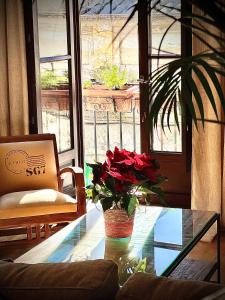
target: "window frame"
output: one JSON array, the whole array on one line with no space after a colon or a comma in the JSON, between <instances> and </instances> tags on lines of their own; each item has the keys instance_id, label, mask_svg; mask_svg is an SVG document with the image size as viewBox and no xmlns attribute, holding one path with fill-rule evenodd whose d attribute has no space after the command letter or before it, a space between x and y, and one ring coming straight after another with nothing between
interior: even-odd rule
<instances>
[{"instance_id":1,"label":"window frame","mask_svg":"<svg viewBox=\"0 0 225 300\"><path fill-rule=\"evenodd\" d=\"M161 173L166 176L163 172L172 174L174 171L174 164L178 164L175 169L179 172L179 168L181 168L183 173L180 179L177 174L177 190L175 186L174 177L171 181L168 175L168 182L164 185L164 189L167 203L171 206L179 207L185 207L190 208L191 202L191 164L192 142L192 123L189 115L186 116L186 120L182 120L182 152L159 151L153 150L153 145L152 130L148 123L148 107L145 103L149 103L150 87L143 81L148 81L151 68L151 59L166 58L172 58L185 57L192 54L192 43L191 32L186 31L184 26L181 26L181 55L159 55L150 53L151 49L150 39L151 31L151 17L147 12L151 10L148 6L148 0L139 0L139 7L141 8L139 11L139 69L141 82L140 83L140 99L141 135L141 151L144 152L150 153L151 157L159 161L161 168ZM184 11L191 11L191 5L187 4L185 0L181 0L181 17L183 17ZM181 92L185 102L187 101L182 91ZM182 85L182 77L181 79L181 87Z\"/></svg>"},{"instance_id":2,"label":"window frame","mask_svg":"<svg viewBox=\"0 0 225 300\"><path fill-rule=\"evenodd\" d=\"M31 1L24 0L23 3L24 11L26 48L27 62L27 68L29 107L29 114L30 118L29 130L30 134L42 133L42 115L41 110L40 77L40 64L42 63L66 60L68 61L69 86L70 102L70 110L71 114L70 119L71 149L59 153L59 159L61 166L71 160L74 166L75 165L83 167L83 141L82 134L83 130L82 121L82 101L81 94L80 71L80 48L79 33L79 12L78 1L74 0L66 0L67 28L67 40L68 54L56 56L40 58L39 50L38 31L37 6L37 0Z\"/></svg>"}]
</instances>

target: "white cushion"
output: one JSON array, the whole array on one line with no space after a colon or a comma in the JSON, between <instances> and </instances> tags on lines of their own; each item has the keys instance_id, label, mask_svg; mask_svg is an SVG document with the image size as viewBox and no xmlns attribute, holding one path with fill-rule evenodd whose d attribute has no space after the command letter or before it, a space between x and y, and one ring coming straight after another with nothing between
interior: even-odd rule
<instances>
[{"instance_id":1,"label":"white cushion","mask_svg":"<svg viewBox=\"0 0 225 300\"><path fill-rule=\"evenodd\" d=\"M75 200L73 198L66 194L56 191L52 189L41 189L39 190L23 191L11 193L6 194L0 197L0 209L5 209L19 207L27 207L53 204L55 205L60 204L71 203L75 203Z\"/></svg>"},{"instance_id":2,"label":"white cushion","mask_svg":"<svg viewBox=\"0 0 225 300\"><path fill-rule=\"evenodd\" d=\"M0 197L0 219L15 218L20 217L40 215L49 214L69 212L77 212L76 200L71 197L67 195L52 189L41 189L39 190L23 191L19 192L9 193L4 195Z\"/></svg>"}]
</instances>

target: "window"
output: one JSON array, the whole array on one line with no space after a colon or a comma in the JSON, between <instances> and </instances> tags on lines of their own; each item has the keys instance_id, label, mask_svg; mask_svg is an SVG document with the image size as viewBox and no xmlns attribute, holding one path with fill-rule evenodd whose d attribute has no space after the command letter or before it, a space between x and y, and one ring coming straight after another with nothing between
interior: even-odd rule
<instances>
[{"instance_id":1,"label":"window","mask_svg":"<svg viewBox=\"0 0 225 300\"><path fill-rule=\"evenodd\" d=\"M164 188L167 194L167 199L170 205L175 205L190 206L190 184L191 180L190 171L191 134L190 126L181 119L181 115L179 115L180 133L175 125L175 121L171 119L170 128L165 126L163 131L159 120L157 128L150 132L150 138L148 148L151 153L153 158L157 159L160 163L161 169L161 173L168 177L167 183L165 183ZM164 36L164 34L168 27L173 23L173 19L167 16L167 14L177 19L181 18L180 7L182 12L190 8L180 0L173 1L172 5L167 0L161 0L160 2L161 14L157 9L152 11L149 20L149 30L150 34L148 43L149 47L149 62L150 70L154 71L158 66L162 66L170 61L174 60L191 53L191 39L181 26L179 22L174 23L166 35ZM164 37L163 41L160 46L163 35Z\"/></svg>"},{"instance_id":2,"label":"window","mask_svg":"<svg viewBox=\"0 0 225 300\"><path fill-rule=\"evenodd\" d=\"M115 146L129 150L140 152L140 112L139 83L138 85L139 71L138 59L139 53L138 44L137 13L134 17L127 25L124 30L120 32L131 12L131 6L137 3L135 0L118 1L114 0L111 6L108 1L84 1L82 5L80 14L81 28L81 58L83 106L84 137L85 161L90 163L94 160L101 161L105 160L105 154L108 149L114 149Z\"/></svg>"},{"instance_id":3,"label":"window","mask_svg":"<svg viewBox=\"0 0 225 300\"><path fill-rule=\"evenodd\" d=\"M74 34L77 30L78 18L74 21L76 12L78 12L76 2L69 0L37 0L33 1L24 1L25 18L27 43L28 65L28 75L30 106L30 110L31 118L34 124L30 129L31 133L43 132L44 133L54 133L56 137L60 163L62 165L74 163L82 165L82 140L80 140L80 132L82 132L82 122L78 125L81 113L79 109L79 75L78 64L74 63L79 60L79 48L74 39ZM33 42L33 49L31 43L31 42ZM34 89L36 93L34 96Z\"/></svg>"},{"instance_id":4,"label":"window","mask_svg":"<svg viewBox=\"0 0 225 300\"><path fill-rule=\"evenodd\" d=\"M150 45L151 71L153 71L159 67L177 58L181 57L181 26L179 22L174 23L168 32L163 39L163 36L168 27L173 23L173 19L167 16L166 14L172 16L177 19L181 17L180 11L175 9L180 9L181 5L180 1L174 1L173 4L174 9L164 9L165 15L153 9L150 19L151 25L150 23L151 28ZM169 128L165 127L165 133L161 128L159 120L158 125L158 130L153 130L152 143L152 151L159 151L182 152L182 133L178 131L175 122L171 122L171 127ZM166 7L168 1L162 0L164 1L159 2ZM181 125L181 117L179 114L179 122Z\"/></svg>"},{"instance_id":5,"label":"window","mask_svg":"<svg viewBox=\"0 0 225 300\"><path fill-rule=\"evenodd\" d=\"M71 78L68 73L71 73L71 60L70 49L68 49L67 32L68 15L66 12L66 2L60 0L54 1L37 0L38 39L39 43L40 67L40 89L41 87L40 101L42 124L42 131L45 133L54 133L56 136L59 153L71 149L71 136L72 132L71 119L72 110L71 101Z\"/></svg>"}]
</instances>

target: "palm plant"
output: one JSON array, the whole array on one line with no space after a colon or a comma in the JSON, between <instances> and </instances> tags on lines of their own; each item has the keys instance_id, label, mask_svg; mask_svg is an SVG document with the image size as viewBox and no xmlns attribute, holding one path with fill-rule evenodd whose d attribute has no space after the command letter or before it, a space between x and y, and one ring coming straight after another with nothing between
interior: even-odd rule
<instances>
[{"instance_id":1,"label":"palm plant","mask_svg":"<svg viewBox=\"0 0 225 300\"><path fill-rule=\"evenodd\" d=\"M170 128L170 117L173 112L176 124L179 128L178 115L177 109L181 106L182 114L185 117L187 109L196 127L198 126L197 120L200 120L204 126L204 121L223 123L219 116L214 94L211 89L215 90L220 101L223 113L225 112L225 100L223 91L217 75L225 77L225 40L221 33L225 31L224 21L225 13L225 2L222 0L209 1L185 0L189 3L204 13L186 12L181 17L177 19L169 14L164 12L164 8L170 9L173 7L160 4L160 0L155 2L152 8L171 18L172 20L171 24L165 32L160 44L158 51L160 52L160 48L165 37L171 26L176 22L180 22L182 26L191 32L193 36L206 46L208 50L191 56L175 60L159 68L151 74L150 81L151 90L149 119L156 127L158 122L159 113L161 110L160 121L163 129L165 123L164 120L167 115L166 125ZM205 100L200 92L195 80L193 78L193 74L200 84L215 114L215 120L210 120L205 118L204 103ZM187 97L185 101L181 93L181 79L183 91ZM197 116L197 109L199 112L199 119ZM208 42L210 37L212 43ZM180 13L180 9L176 8Z\"/></svg>"},{"instance_id":2,"label":"palm plant","mask_svg":"<svg viewBox=\"0 0 225 300\"><path fill-rule=\"evenodd\" d=\"M158 53L160 53L163 41L170 29L176 22L180 23L182 27L191 32L193 36L206 46L208 50L198 54L174 60L160 67L149 75L149 79L144 83L149 85L150 89L148 118L149 122L156 127L160 121L162 128L167 125L170 129L170 122L172 115L178 128L179 128L178 109L181 109L183 119L188 113L197 128L199 120L204 125L204 121L220 123L224 124L223 119L219 114L218 109L212 89L217 93L221 105L223 116L225 115L225 97L218 76L225 77L225 1L223 0L185 0L185 2L199 9L202 13L194 12L184 12L179 19L168 12L171 10L176 10L181 14L181 9L175 6L163 4L165 1L157 0L146 0L145 2L149 15L154 10L163 14L171 18L171 23L165 32L159 46ZM94 1L95 13L99 13L104 10L108 4L111 12L122 4L124 5L124 0L101 0ZM205 100L200 92L193 75L195 76L204 92L215 114L215 119L211 120L205 118L204 104ZM134 16L136 12L140 10L143 4L142 0L137 2L139 3L128 6L130 14L119 34L126 26ZM85 9L85 0L81 4L81 8ZM184 101L183 94L187 94ZM213 42L209 42L209 37ZM181 94L181 86L183 91Z\"/></svg>"}]
</instances>

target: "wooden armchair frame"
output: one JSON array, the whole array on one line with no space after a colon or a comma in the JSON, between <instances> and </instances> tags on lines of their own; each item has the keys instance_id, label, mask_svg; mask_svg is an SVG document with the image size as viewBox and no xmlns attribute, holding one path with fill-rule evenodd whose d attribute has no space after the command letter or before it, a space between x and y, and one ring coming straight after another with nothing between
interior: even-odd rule
<instances>
[{"instance_id":1,"label":"wooden armchair frame","mask_svg":"<svg viewBox=\"0 0 225 300\"><path fill-rule=\"evenodd\" d=\"M75 184L75 190L77 206L77 212L69 212L50 214L31 216L27 217L23 217L4 219L0 219L0 229L23 227L27 228L27 239L30 240L32 239L32 227L36 227L36 238L40 240L40 225L44 225L45 235L46 237L50 235L50 231L49 224L61 223L69 221L72 221L77 218L86 213L86 201L85 188L84 177L82 168L78 167L67 167L60 170L59 165L57 149L55 135L51 134L39 134L35 135L32 135L0 137L0 143L14 143L32 141L39 141L50 140L53 142L54 148L55 161L56 165L58 186L58 191L62 192L63 185L63 181L66 173L71 173L73 177Z\"/></svg>"}]
</instances>

